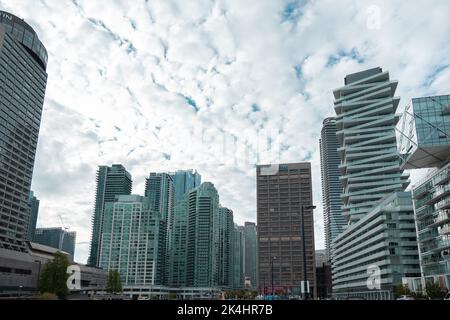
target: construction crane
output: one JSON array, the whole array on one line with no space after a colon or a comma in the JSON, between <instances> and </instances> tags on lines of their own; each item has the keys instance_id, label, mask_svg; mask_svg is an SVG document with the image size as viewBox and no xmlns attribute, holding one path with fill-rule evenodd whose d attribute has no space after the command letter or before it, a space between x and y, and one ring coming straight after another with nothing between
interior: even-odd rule
<instances>
[{"instance_id":1,"label":"construction crane","mask_svg":"<svg viewBox=\"0 0 450 320\"><path fill-rule=\"evenodd\" d=\"M61 222L61 224L65 232L62 232L61 235L59 245L59 250L63 250L63 246L65 234L67 231L68 233L70 229L65 225L63 220L61 214L58 214L58 216Z\"/></svg>"},{"instance_id":2,"label":"construction crane","mask_svg":"<svg viewBox=\"0 0 450 320\"><path fill-rule=\"evenodd\" d=\"M60 218L61 224L62 226L65 231L69 231L70 229L67 227L65 225L62 218L61 214L58 214L59 220Z\"/></svg>"}]
</instances>

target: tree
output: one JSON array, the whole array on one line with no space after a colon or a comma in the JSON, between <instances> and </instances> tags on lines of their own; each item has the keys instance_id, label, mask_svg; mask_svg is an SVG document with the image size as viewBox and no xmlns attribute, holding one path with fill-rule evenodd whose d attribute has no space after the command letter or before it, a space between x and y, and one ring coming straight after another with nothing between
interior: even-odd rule
<instances>
[{"instance_id":1,"label":"tree","mask_svg":"<svg viewBox=\"0 0 450 320\"><path fill-rule=\"evenodd\" d=\"M63 298L69 294L69 290L67 286L67 280L69 276L67 270L69 263L67 256L60 252L55 252L53 260L48 261L44 266L39 278L38 285L39 292L43 294L46 293L50 294L54 294L60 298Z\"/></svg>"},{"instance_id":2,"label":"tree","mask_svg":"<svg viewBox=\"0 0 450 320\"><path fill-rule=\"evenodd\" d=\"M410 296L412 295L412 293L407 285L399 285L394 288L394 294L395 298L398 298L403 295Z\"/></svg>"},{"instance_id":3,"label":"tree","mask_svg":"<svg viewBox=\"0 0 450 320\"><path fill-rule=\"evenodd\" d=\"M106 291L109 293L120 293L124 290L122 290L122 285L119 272L115 270L110 270L108 275Z\"/></svg>"},{"instance_id":4,"label":"tree","mask_svg":"<svg viewBox=\"0 0 450 320\"><path fill-rule=\"evenodd\" d=\"M446 293L439 285L438 283L431 282L426 284L426 293L429 299L442 299L445 297Z\"/></svg>"}]
</instances>

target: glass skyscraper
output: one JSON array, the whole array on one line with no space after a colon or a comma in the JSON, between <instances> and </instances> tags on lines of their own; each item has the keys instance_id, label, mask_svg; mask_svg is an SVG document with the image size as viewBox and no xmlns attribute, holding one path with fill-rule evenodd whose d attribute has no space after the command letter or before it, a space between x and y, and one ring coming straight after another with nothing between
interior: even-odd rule
<instances>
[{"instance_id":1,"label":"glass skyscraper","mask_svg":"<svg viewBox=\"0 0 450 320\"><path fill-rule=\"evenodd\" d=\"M220 237L219 241L220 245L219 254L219 286L227 288L232 288L233 282L233 235L234 229L233 210L223 207L219 207L220 222Z\"/></svg>"},{"instance_id":2,"label":"glass skyscraper","mask_svg":"<svg viewBox=\"0 0 450 320\"><path fill-rule=\"evenodd\" d=\"M191 190L200 186L201 184L201 175L197 171L191 170L180 170L170 174L173 180L175 192L174 200L175 204L182 199L185 193Z\"/></svg>"},{"instance_id":3,"label":"glass skyscraper","mask_svg":"<svg viewBox=\"0 0 450 320\"><path fill-rule=\"evenodd\" d=\"M101 245L102 231L104 216L104 211L105 203L115 201L117 195L130 195L132 190L132 176L122 165L116 164L111 166L99 166L97 173L97 184L94 214L92 220L92 232L90 249L90 253L88 261L88 265L93 266L98 266L98 262Z\"/></svg>"},{"instance_id":4,"label":"glass skyscraper","mask_svg":"<svg viewBox=\"0 0 450 320\"><path fill-rule=\"evenodd\" d=\"M39 204L40 202L38 198L34 195L33 191L30 191L29 202L31 213L28 228L28 239L29 241L33 241L34 234L36 229L37 220L39 211Z\"/></svg>"},{"instance_id":5,"label":"glass skyscraper","mask_svg":"<svg viewBox=\"0 0 450 320\"><path fill-rule=\"evenodd\" d=\"M257 289L257 228L255 223L251 222L245 222L244 226L245 246L245 252L244 261L245 263L244 268L245 282L249 281L250 283L249 287L253 289Z\"/></svg>"},{"instance_id":6,"label":"glass skyscraper","mask_svg":"<svg viewBox=\"0 0 450 320\"><path fill-rule=\"evenodd\" d=\"M47 80L47 52L34 30L23 20L7 12L0 11L0 248L25 252L26 248L24 241L29 237L29 231L30 211L28 202L31 184L42 111Z\"/></svg>"},{"instance_id":7,"label":"glass skyscraper","mask_svg":"<svg viewBox=\"0 0 450 320\"><path fill-rule=\"evenodd\" d=\"M164 244L163 249L163 257L161 263L165 271L162 277L162 283L167 284L169 278L167 265L169 260L169 248L171 241L171 235L170 230L173 224L174 200L174 184L171 176L167 173L150 173L149 177L146 180L145 195L149 200L152 211L153 210L160 213L163 225L161 233Z\"/></svg>"},{"instance_id":8,"label":"glass skyscraper","mask_svg":"<svg viewBox=\"0 0 450 320\"><path fill-rule=\"evenodd\" d=\"M346 221L342 213L342 201L341 196L343 189L340 179L340 171L339 169L340 161L338 153L339 144L337 138L337 133L336 120L333 118L326 118L323 122L323 126L321 132L321 137L319 142L320 146L321 172L324 222L325 236L325 251L326 259L329 263L331 259L330 249L332 241L345 229Z\"/></svg>"},{"instance_id":9,"label":"glass skyscraper","mask_svg":"<svg viewBox=\"0 0 450 320\"><path fill-rule=\"evenodd\" d=\"M187 270L187 286L192 287L217 287L219 283L219 261L220 243L219 196L217 191L213 184L209 182L205 182L199 187L188 192L186 198L188 202L187 209L188 213Z\"/></svg>"},{"instance_id":10,"label":"glass skyscraper","mask_svg":"<svg viewBox=\"0 0 450 320\"><path fill-rule=\"evenodd\" d=\"M244 283L245 263L244 259L245 255L245 230L243 226L239 226L235 223L233 233L233 289L244 289Z\"/></svg>"}]
</instances>

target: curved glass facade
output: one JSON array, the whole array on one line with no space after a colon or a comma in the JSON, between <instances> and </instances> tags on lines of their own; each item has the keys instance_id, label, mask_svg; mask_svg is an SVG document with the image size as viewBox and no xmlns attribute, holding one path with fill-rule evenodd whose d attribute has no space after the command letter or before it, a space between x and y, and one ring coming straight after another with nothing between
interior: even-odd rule
<instances>
[{"instance_id":1,"label":"curved glass facade","mask_svg":"<svg viewBox=\"0 0 450 320\"><path fill-rule=\"evenodd\" d=\"M36 61L46 70L48 59L48 55L46 50L44 46L31 26L30 26L23 20L13 15L3 11L0 11L0 23L4 26L6 30L13 38L21 43L32 52Z\"/></svg>"}]
</instances>

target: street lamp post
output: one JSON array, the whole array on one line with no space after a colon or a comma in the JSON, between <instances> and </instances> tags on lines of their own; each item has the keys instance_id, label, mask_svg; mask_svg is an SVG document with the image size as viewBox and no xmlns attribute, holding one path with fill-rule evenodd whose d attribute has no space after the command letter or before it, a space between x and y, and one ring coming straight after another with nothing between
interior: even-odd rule
<instances>
[{"instance_id":1,"label":"street lamp post","mask_svg":"<svg viewBox=\"0 0 450 320\"><path fill-rule=\"evenodd\" d=\"M304 300L308 300L308 294L306 293L307 283L307 271L306 254L305 250L306 250L305 241L305 237L304 216L304 210L313 210L317 207L313 205L306 206L302 205L301 208L301 215L302 233L303 261L304 284L303 291L304 296Z\"/></svg>"}]
</instances>

